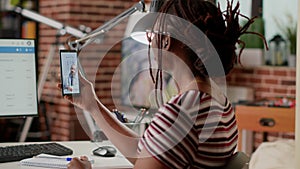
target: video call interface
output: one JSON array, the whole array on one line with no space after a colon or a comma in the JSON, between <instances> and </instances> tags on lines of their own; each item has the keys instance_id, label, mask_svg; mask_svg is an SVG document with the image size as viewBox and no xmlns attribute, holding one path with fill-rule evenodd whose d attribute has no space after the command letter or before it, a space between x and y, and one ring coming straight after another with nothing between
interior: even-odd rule
<instances>
[{"instance_id":1,"label":"video call interface","mask_svg":"<svg viewBox=\"0 0 300 169\"><path fill-rule=\"evenodd\" d=\"M13 116L26 116L37 115L38 112L37 107L37 83L36 79L35 42L34 40L24 39L0 39L0 79L1 83L0 92L0 117Z\"/></svg>"}]
</instances>

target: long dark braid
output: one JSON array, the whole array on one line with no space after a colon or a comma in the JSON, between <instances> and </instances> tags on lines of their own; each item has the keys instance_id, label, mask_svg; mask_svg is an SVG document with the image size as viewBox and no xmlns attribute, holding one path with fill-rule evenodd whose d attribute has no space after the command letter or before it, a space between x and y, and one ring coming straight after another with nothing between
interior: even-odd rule
<instances>
[{"instance_id":1,"label":"long dark braid","mask_svg":"<svg viewBox=\"0 0 300 169\"><path fill-rule=\"evenodd\" d=\"M150 45L153 39L151 39L153 31L149 33L147 33L147 37L149 42L148 51L148 59L150 62L150 74L152 79L155 84L155 93L156 103L158 107L162 104L164 103L163 94L163 71L162 67L163 63L162 58L162 52L163 44L161 43L163 39L163 35L160 33L156 34L157 38L155 38L157 46L157 56L158 68L156 72L156 76L155 79L152 71L150 55L150 50L151 46ZM164 19L160 19L160 23L161 23L158 29L158 32L163 32L164 28ZM157 92L160 91L160 93Z\"/></svg>"}]
</instances>

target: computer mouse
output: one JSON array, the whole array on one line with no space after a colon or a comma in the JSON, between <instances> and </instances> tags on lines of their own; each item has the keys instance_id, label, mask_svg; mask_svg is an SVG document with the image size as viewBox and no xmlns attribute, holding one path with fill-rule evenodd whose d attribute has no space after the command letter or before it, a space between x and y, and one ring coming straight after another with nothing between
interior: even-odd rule
<instances>
[{"instance_id":1,"label":"computer mouse","mask_svg":"<svg viewBox=\"0 0 300 169\"><path fill-rule=\"evenodd\" d=\"M97 149L93 150L93 154L98 156L105 157L114 157L116 155L117 151L114 147L110 146L103 146L99 147Z\"/></svg>"}]
</instances>

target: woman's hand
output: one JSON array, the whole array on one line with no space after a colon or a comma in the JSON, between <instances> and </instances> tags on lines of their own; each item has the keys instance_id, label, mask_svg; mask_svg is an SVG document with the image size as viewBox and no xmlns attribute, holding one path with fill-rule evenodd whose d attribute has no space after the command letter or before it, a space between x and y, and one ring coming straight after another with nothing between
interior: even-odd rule
<instances>
[{"instance_id":1,"label":"woman's hand","mask_svg":"<svg viewBox=\"0 0 300 169\"><path fill-rule=\"evenodd\" d=\"M79 73L79 78L80 90L80 94L72 95L65 95L64 98L71 102L73 104L79 107L80 108L87 110L91 109L98 104L96 103L97 97L94 90L93 84L84 77L82 75L80 71ZM56 86L61 90L62 90L62 84L60 83Z\"/></svg>"},{"instance_id":2,"label":"woman's hand","mask_svg":"<svg viewBox=\"0 0 300 169\"><path fill-rule=\"evenodd\" d=\"M76 157L72 159L68 165L68 169L92 169L91 164L88 160L89 159L85 156L82 156L79 158Z\"/></svg>"}]
</instances>

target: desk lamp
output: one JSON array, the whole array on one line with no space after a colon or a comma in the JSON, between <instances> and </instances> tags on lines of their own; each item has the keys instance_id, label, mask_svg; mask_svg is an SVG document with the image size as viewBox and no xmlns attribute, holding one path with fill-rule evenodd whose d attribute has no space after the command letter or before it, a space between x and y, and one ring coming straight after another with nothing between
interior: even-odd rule
<instances>
[{"instance_id":1,"label":"desk lamp","mask_svg":"<svg viewBox=\"0 0 300 169\"><path fill-rule=\"evenodd\" d=\"M149 12L153 13L158 12L158 11L163 4L165 0L152 0L150 6L149 11L146 11L145 6L144 0L142 0L127 10L107 22L103 25L93 31L89 34L81 38L74 41L67 42L71 48L76 50L80 50L92 42L95 38L100 36L107 32L126 18L128 17L137 11L144 13ZM146 40L146 36L145 32L153 25L154 21L155 21L153 16L148 16L146 15L138 21L133 30L131 34L131 37L139 42L146 44L149 42L147 41Z\"/></svg>"},{"instance_id":2,"label":"desk lamp","mask_svg":"<svg viewBox=\"0 0 300 169\"><path fill-rule=\"evenodd\" d=\"M145 5L144 0L142 0L114 18L108 21L101 26L94 30L90 33L85 36L79 38L74 40L74 39L67 42L70 48L79 51L85 47L89 44L96 41L97 39L101 39L103 35L120 23L122 21L128 17L136 12L146 13ZM138 39L135 37L144 37L144 39L141 43L148 43L146 40L146 31L152 23L153 26L153 21L152 17L149 21L147 16L139 21L135 26L136 27L139 25L139 28L136 28L133 30L131 35L134 39ZM83 111L83 113L91 131L93 136L92 140L95 141L102 141L101 134L101 132L94 123L93 119L92 118L88 112ZM152 0L150 6L149 11L147 12L151 12L153 13L158 11L164 2L163 0ZM83 74L83 76L85 76L81 65L79 63L79 68ZM139 42L141 42L140 39Z\"/></svg>"}]
</instances>

